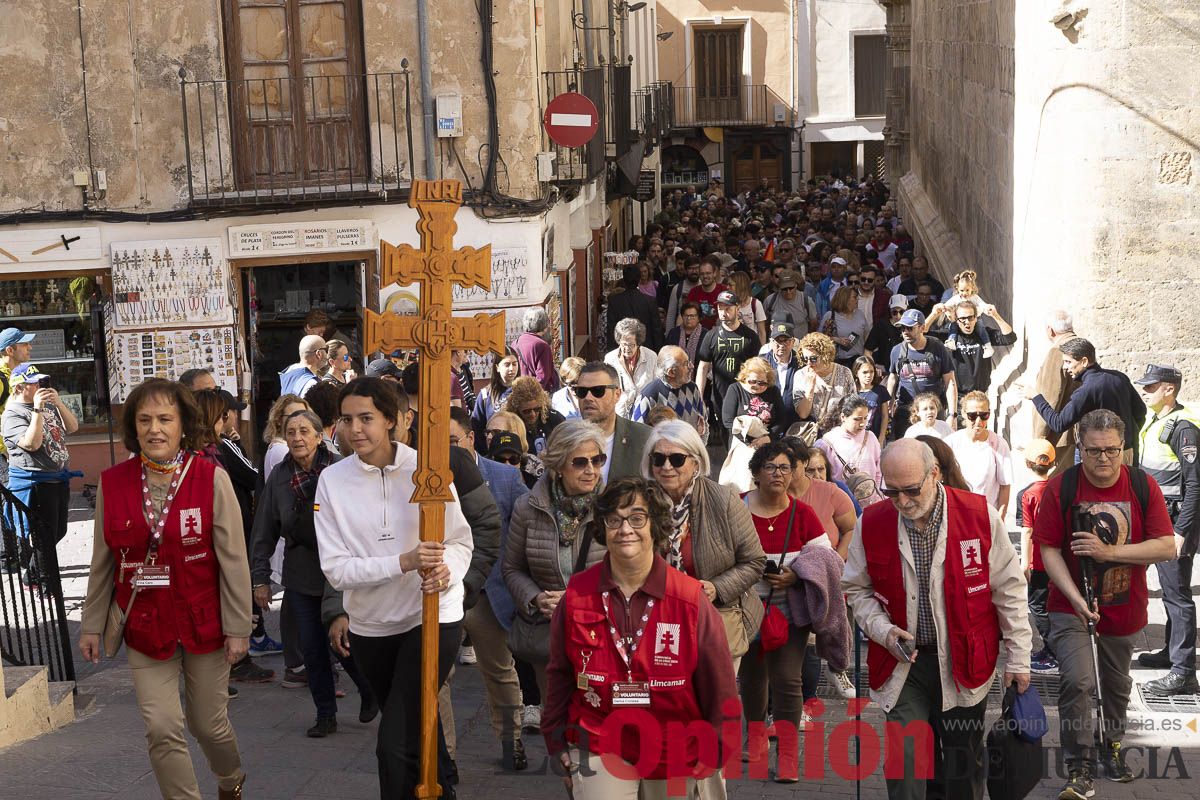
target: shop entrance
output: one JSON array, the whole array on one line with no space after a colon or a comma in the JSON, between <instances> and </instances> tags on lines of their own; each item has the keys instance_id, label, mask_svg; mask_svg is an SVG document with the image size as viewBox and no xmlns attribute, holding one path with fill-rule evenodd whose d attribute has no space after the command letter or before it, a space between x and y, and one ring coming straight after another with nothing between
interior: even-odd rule
<instances>
[{"instance_id":1,"label":"shop entrance","mask_svg":"<svg viewBox=\"0 0 1200 800\"><path fill-rule=\"evenodd\" d=\"M262 453L261 433L271 406L280 394L279 373L298 360L299 343L305 334L305 319L311 311L320 310L328 314L339 337L347 340L356 371L362 374L362 309L366 296L368 260L354 258L347 260L256 264L250 261L240 264L240 288L246 350L252 377L251 391L255 449Z\"/></svg>"}]
</instances>

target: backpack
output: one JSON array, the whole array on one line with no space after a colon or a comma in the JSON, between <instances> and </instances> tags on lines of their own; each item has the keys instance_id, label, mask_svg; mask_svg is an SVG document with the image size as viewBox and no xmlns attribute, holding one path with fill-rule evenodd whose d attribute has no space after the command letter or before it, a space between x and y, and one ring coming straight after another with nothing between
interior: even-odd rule
<instances>
[{"instance_id":1,"label":"backpack","mask_svg":"<svg viewBox=\"0 0 1200 800\"><path fill-rule=\"evenodd\" d=\"M1071 524L1070 511L1078 492L1079 471L1080 465L1073 465L1064 472L1060 492L1060 511L1069 529ZM1149 502L1149 484L1147 474L1141 469L1135 466L1128 466L1133 491L1141 511L1144 522Z\"/></svg>"}]
</instances>

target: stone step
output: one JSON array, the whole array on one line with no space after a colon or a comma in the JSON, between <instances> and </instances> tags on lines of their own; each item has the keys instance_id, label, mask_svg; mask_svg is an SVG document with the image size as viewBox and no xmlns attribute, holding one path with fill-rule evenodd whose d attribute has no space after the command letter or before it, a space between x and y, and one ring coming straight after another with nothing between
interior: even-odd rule
<instances>
[{"instance_id":1,"label":"stone step","mask_svg":"<svg viewBox=\"0 0 1200 800\"><path fill-rule=\"evenodd\" d=\"M7 665L4 669L4 676L5 698L9 699L13 697L24 688L30 686L40 680L44 684L46 680L47 669L43 666L13 667Z\"/></svg>"},{"instance_id":2,"label":"stone step","mask_svg":"<svg viewBox=\"0 0 1200 800\"><path fill-rule=\"evenodd\" d=\"M61 728L73 721L76 715L74 700L75 683L71 681L58 681L49 683L48 692L50 724L53 729Z\"/></svg>"}]
</instances>

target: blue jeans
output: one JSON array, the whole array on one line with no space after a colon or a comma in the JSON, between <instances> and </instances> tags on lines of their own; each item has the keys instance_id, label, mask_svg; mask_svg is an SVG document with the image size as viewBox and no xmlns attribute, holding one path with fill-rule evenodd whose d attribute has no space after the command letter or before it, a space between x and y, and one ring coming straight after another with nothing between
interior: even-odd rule
<instances>
[{"instance_id":1,"label":"blue jeans","mask_svg":"<svg viewBox=\"0 0 1200 800\"><path fill-rule=\"evenodd\" d=\"M334 679L326 630L321 618L321 597L304 594L285 589L285 597L298 630L310 691L319 717L335 717L337 710ZM353 680L363 700L371 696L371 690L355 666L352 657L338 658L347 675Z\"/></svg>"}]
</instances>

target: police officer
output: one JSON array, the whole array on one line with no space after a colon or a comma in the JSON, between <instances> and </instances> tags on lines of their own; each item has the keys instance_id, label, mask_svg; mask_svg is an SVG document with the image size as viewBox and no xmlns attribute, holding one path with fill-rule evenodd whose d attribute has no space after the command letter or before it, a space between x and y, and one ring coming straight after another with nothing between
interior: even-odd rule
<instances>
[{"instance_id":1,"label":"police officer","mask_svg":"<svg viewBox=\"0 0 1200 800\"><path fill-rule=\"evenodd\" d=\"M1142 684L1142 692L1159 697L1200 694L1196 673L1197 613L1191 590L1193 560L1200 537L1200 417L1177 401L1182 379L1181 371L1173 367L1150 364L1143 377L1136 382L1152 415L1141 429L1139 447L1142 468L1161 486L1172 519L1179 556L1177 560L1156 563L1167 615L1166 642L1163 651L1139 654L1138 661L1143 667L1171 669L1164 677Z\"/></svg>"}]
</instances>

